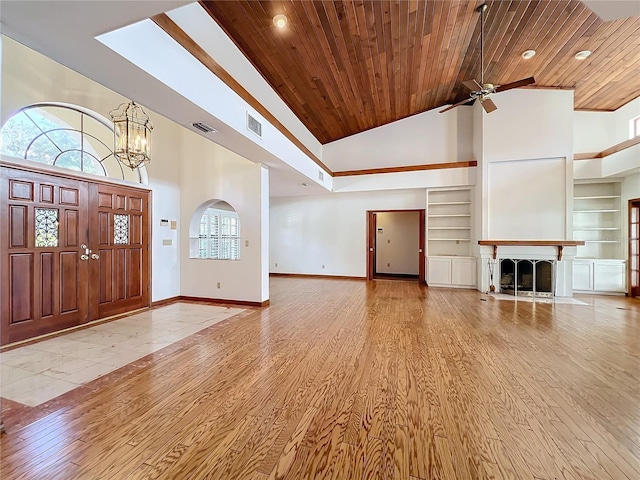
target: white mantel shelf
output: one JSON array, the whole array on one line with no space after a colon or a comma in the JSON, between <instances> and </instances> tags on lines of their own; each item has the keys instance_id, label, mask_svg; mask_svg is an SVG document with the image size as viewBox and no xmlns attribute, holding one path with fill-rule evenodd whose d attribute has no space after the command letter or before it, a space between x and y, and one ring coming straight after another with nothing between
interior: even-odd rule
<instances>
[{"instance_id":1,"label":"white mantel shelf","mask_svg":"<svg viewBox=\"0 0 640 480\"><path fill-rule=\"evenodd\" d=\"M562 260L563 248L566 246L581 246L585 244L585 242L580 240L576 241L570 240L479 240L477 244L487 246L493 246L493 259L497 259L497 251L499 246L548 246L557 247L557 257L558 261Z\"/></svg>"}]
</instances>

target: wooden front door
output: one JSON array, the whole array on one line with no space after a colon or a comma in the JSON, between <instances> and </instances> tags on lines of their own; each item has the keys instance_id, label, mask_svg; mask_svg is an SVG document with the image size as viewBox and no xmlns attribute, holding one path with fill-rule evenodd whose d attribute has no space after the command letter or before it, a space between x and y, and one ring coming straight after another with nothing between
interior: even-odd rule
<instances>
[{"instance_id":1,"label":"wooden front door","mask_svg":"<svg viewBox=\"0 0 640 480\"><path fill-rule=\"evenodd\" d=\"M149 256L148 191L0 166L0 226L0 279L2 283L0 298L0 344L7 344L64 329L117 313L148 306ZM113 202L107 205L108 196Z\"/></svg>"},{"instance_id":2,"label":"wooden front door","mask_svg":"<svg viewBox=\"0 0 640 480\"><path fill-rule=\"evenodd\" d=\"M91 255L95 261L91 263L91 275L97 282L96 288L91 290L91 318L101 318L147 306L149 302L149 257L148 253L149 231L148 213L149 203L149 193L141 190L105 184L91 184L90 189L91 204L90 209L92 213L89 225L92 250Z\"/></svg>"},{"instance_id":3,"label":"wooden front door","mask_svg":"<svg viewBox=\"0 0 640 480\"><path fill-rule=\"evenodd\" d=\"M629 275L629 296L634 297L640 297L640 199L629 200L629 265L628 269Z\"/></svg>"}]
</instances>

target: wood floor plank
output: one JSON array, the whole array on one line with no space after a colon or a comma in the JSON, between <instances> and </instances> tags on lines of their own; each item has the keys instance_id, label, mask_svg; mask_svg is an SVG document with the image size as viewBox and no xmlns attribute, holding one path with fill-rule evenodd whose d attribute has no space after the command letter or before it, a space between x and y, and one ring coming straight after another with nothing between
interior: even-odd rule
<instances>
[{"instance_id":1,"label":"wood floor plank","mask_svg":"<svg viewBox=\"0 0 640 480\"><path fill-rule=\"evenodd\" d=\"M52 408L33 409L34 422L26 426L21 418L2 415L8 432L0 437L0 475L3 480L42 478L140 479L169 478L244 480L305 479L518 479L635 480L640 477L640 321L640 300L620 297L581 297L583 305L501 301L475 291L429 288L411 282L382 280L374 282L280 277L271 279L271 305L200 331L167 354L125 368L127 372L108 381L95 381Z\"/></svg>"}]
</instances>

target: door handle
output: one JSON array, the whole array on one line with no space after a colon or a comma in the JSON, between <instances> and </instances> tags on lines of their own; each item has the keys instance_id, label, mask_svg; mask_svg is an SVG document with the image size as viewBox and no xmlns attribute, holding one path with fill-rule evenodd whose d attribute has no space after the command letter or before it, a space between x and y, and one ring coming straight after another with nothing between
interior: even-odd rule
<instances>
[{"instance_id":1,"label":"door handle","mask_svg":"<svg viewBox=\"0 0 640 480\"><path fill-rule=\"evenodd\" d=\"M91 253L91 258L95 260L99 259L100 258L98 254L93 253L92 255Z\"/></svg>"},{"instance_id":2,"label":"door handle","mask_svg":"<svg viewBox=\"0 0 640 480\"><path fill-rule=\"evenodd\" d=\"M372 252L374 251L374 248L370 248L369 251Z\"/></svg>"},{"instance_id":3,"label":"door handle","mask_svg":"<svg viewBox=\"0 0 640 480\"><path fill-rule=\"evenodd\" d=\"M84 261L88 260L89 258L89 256L85 254L82 254L80 257L81 260Z\"/></svg>"}]
</instances>

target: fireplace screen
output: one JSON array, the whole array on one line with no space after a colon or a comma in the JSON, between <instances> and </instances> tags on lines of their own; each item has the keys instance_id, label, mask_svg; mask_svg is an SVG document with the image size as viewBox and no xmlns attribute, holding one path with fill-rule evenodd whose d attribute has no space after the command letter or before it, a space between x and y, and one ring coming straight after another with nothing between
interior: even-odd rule
<instances>
[{"instance_id":1,"label":"fireplace screen","mask_svg":"<svg viewBox=\"0 0 640 480\"><path fill-rule=\"evenodd\" d=\"M500 260L500 286L501 292L514 295L549 297L554 297L554 261L548 260L506 259Z\"/></svg>"}]
</instances>

